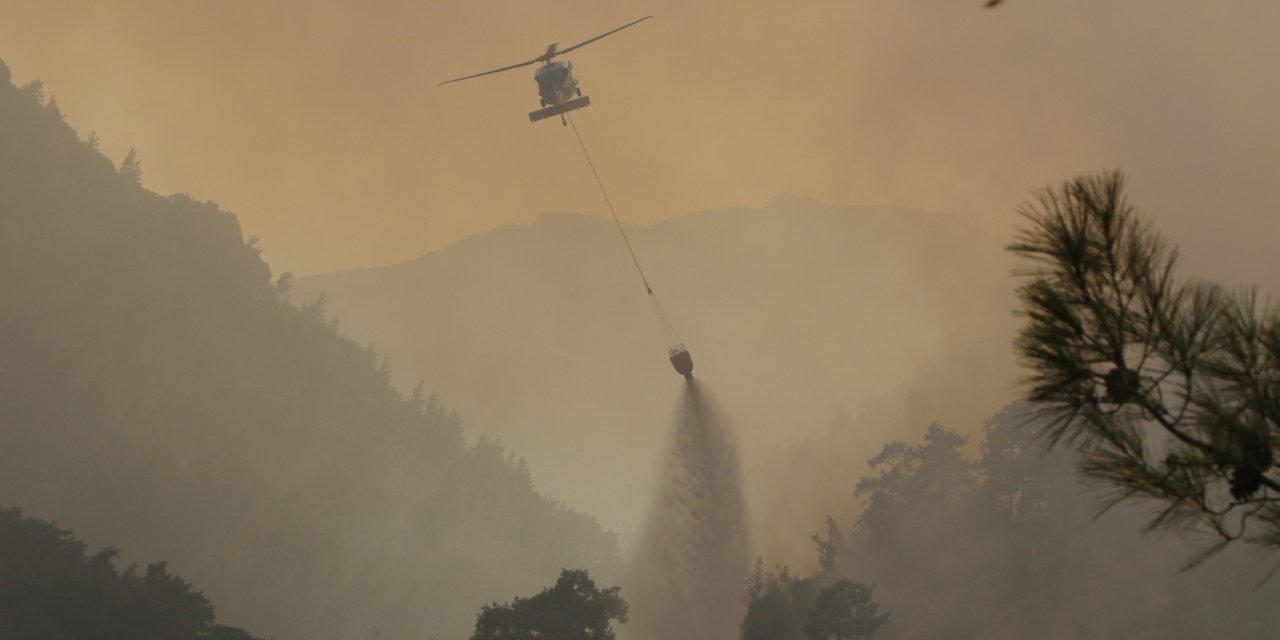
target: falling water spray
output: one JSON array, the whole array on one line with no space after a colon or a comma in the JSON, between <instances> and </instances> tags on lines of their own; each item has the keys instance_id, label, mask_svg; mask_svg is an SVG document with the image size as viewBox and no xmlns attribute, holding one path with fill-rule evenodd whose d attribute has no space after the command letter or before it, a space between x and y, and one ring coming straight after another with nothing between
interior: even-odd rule
<instances>
[{"instance_id":1,"label":"falling water spray","mask_svg":"<svg viewBox=\"0 0 1280 640\"><path fill-rule=\"evenodd\" d=\"M634 640L730 640L737 637L745 606L743 590L750 562L737 447L729 425L699 382L689 378L677 408L671 442L661 469L661 477L630 574L630 597L633 615L629 636Z\"/></svg>"}]
</instances>

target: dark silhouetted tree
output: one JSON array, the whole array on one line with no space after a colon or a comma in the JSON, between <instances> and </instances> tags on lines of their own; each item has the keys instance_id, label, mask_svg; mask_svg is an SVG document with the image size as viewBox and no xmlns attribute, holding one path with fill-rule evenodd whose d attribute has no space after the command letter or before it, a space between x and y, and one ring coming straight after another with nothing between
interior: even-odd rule
<instances>
[{"instance_id":1,"label":"dark silhouetted tree","mask_svg":"<svg viewBox=\"0 0 1280 640\"><path fill-rule=\"evenodd\" d=\"M1008 248L1027 261L1019 294L1026 321L1016 346L1032 374L1029 398L1046 424L1042 430L1049 443L1069 442L1081 445L1081 471L1114 489L1113 500L1149 499L1162 505L1151 526L1211 530L1221 539L1194 563L1240 537L1270 548L1280 548L1280 469L1274 453L1280 442L1280 309L1262 307L1251 288L1230 294L1217 285L1185 281L1176 276L1177 251L1140 218L1125 198L1123 174L1114 172L1075 179L1043 192L1020 212L1031 223Z\"/></svg>"},{"instance_id":2,"label":"dark silhouetted tree","mask_svg":"<svg viewBox=\"0 0 1280 640\"><path fill-rule=\"evenodd\" d=\"M118 572L114 566L118 553L110 548L89 556L85 545L51 523L25 517L19 509L0 510L0 638L38 640L255 640L246 631L214 625L214 609L206 598L185 581L169 573L165 563L152 564L141 574L133 566Z\"/></svg>"},{"instance_id":3,"label":"dark silhouetted tree","mask_svg":"<svg viewBox=\"0 0 1280 640\"><path fill-rule=\"evenodd\" d=\"M283 272L278 277L275 284L275 293L280 301L287 302L293 285L294 275L292 272Z\"/></svg>"},{"instance_id":4,"label":"dark silhouetted tree","mask_svg":"<svg viewBox=\"0 0 1280 640\"><path fill-rule=\"evenodd\" d=\"M56 97L51 95L45 107L48 113L59 119L64 117L58 104Z\"/></svg>"},{"instance_id":5,"label":"dark silhouetted tree","mask_svg":"<svg viewBox=\"0 0 1280 640\"><path fill-rule=\"evenodd\" d=\"M38 104L43 105L45 100L44 89L44 83L40 80L32 80L26 84L21 88L21 92Z\"/></svg>"},{"instance_id":6,"label":"dark silhouetted tree","mask_svg":"<svg viewBox=\"0 0 1280 640\"><path fill-rule=\"evenodd\" d=\"M797 579L790 575L789 568L781 567L776 570L764 570L763 561L758 559L755 567L748 581L748 608L743 620L741 637L745 640L804 640L803 629L806 614L815 595L816 586L814 579Z\"/></svg>"},{"instance_id":7,"label":"dark silhouetted tree","mask_svg":"<svg viewBox=\"0 0 1280 640\"><path fill-rule=\"evenodd\" d=\"M472 640L527 640L544 639L567 640L614 640L615 634L611 626L614 621L626 623L628 614L628 605L619 594L620 588L615 586L602 590L598 589L585 570L563 570L555 585L530 598L517 598L511 603L485 605L478 616Z\"/></svg>"},{"instance_id":8,"label":"dark silhouetted tree","mask_svg":"<svg viewBox=\"0 0 1280 640\"><path fill-rule=\"evenodd\" d=\"M809 640L869 640L888 619L888 614L879 614L879 605L872 600L873 587L847 580L840 580L820 592L804 623L804 633Z\"/></svg>"},{"instance_id":9,"label":"dark silhouetted tree","mask_svg":"<svg viewBox=\"0 0 1280 640\"><path fill-rule=\"evenodd\" d=\"M929 427L923 444L911 445L901 442L891 442L867 462L876 475L862 478L854 492L865 499L866 506L858 525L871 543L901 548L902 521L909 520L917 524L929 520L949 525L949 513L966 505L975 487L976 477L974 466L964 458L960 450L967 442L967 438L935 424Z\"/></svg>"},{"instance_id":10,"label":"dark silhouetted tree","mask_svg":"<svg viewBox=\"0 0 1280 640\"><path fill-rule=\"evenodd\" d=\"M819 566L820 570L824 572L831 571L838 566L841 554L848 544L847 538L837 522L832 516L826 516L827 531L825 537L814 534L812 539L817 547Z\"/></svg>"},{"instance_id":11,"label":"dark silhouetted tree","mask_svg":"<svg viewBox=\"0 0 1280 640\"><path fill-rule=\"evenodd\" d=\"M137 153L136 148L131 147L120 167L120 173L130 179L137 184L141 184L142 178L142 172L141 163Z\"/></svg>"},{"instance_id":12,"label":"dark silhouetted tree","mask_svg":"<svg viewBox=\"0 0 1280 640\"><path fill-rule=\"evenodd\" d=\"M208 635L208 640L256 640L253 636L243 629L227 626L216 626Z\"/></svg>"}]
</instances>

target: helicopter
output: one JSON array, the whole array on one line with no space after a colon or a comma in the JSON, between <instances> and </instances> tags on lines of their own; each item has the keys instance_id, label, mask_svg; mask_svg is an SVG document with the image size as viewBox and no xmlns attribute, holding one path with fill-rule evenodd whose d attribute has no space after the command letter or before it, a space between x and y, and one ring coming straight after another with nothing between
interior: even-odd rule
<instances>
[{"instance_id":1,"label":"helicopter","mask_svg":"<svg viewBox=\"0 0 1280 640\"><path fill-rule=\"evenodd\" d=\"M441 82L438 86L501 72L539 63L545 63L535 71L534 78L538 85L541 108L528 114L532 122L559 115L564 125L564 114L588 106L590 102L589 96L583 96L578 82L572 75L572 62L555 60L556 56L565 54L651 18L654 16L646 16L562 50L558 50L558 43L551 43L543 54L531 60L488 71Z\"/></svg>"}]
</instances>

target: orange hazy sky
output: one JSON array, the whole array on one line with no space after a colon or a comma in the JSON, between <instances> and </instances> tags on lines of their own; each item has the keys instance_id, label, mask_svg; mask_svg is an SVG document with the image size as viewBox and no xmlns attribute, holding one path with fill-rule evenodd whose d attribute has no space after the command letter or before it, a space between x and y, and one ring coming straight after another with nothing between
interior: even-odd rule
<instances>
[{"instance_id":1,"label":"orange hazy sky","mask_svg":"<svg viewBox=\"0 0 1280 640\"><path fill-rule=\"evenodd\" d=\"M531 221L542 211L567 210L606 215L571 132L553 120L530 125L525 114L538 105L530 68L438 88L443 79L529 59L554 40L565 46L648 13L658 18L571 54L577 74L593 104L576 118L624 219L640 223L707 208L762 204L781 191L837 203L906 205L954 213L1000 236L1015 225L1014 207L1033 188L1086 171L1122 167L1133 176L1134 195L1174 239L1196 248L1206 274L1237 279L1276 270L1270 239L1280 234L1280 133L1275 114L1280 112L1280 4L1270 0L1077 0L1011 0L991 11L980 0L640 1L615 0L378 2L137 0L117 2L0 0L0 53L19 84L39 77L81 135L96 130L104 152L118 162L132 145L140 151L147 187L215 201L238 214L247 233L259 235L274 268L305 273L399 261L498 225Z\"/></svg>"}]
</instances>

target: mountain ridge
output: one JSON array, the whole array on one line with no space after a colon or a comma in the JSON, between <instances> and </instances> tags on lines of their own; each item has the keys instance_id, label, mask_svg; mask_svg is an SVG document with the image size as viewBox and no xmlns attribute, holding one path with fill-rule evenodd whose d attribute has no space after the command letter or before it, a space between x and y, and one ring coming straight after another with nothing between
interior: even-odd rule
<instances>
[{"instance_id":1,"label":"mountain ridge","mask_svg":"<svg viewBox=\"0 0 1280 640\"><path fill-rule=\"evenodd\" d=\"M983 305L1010 306L1009 265L996 239L955 216L897 207L838 206L781 194L766 207L724 208L624 226L649 281L694 356L696 375L724 394L730 414L739 411L751 462L772 448L822 433L832 420L868 402L889 401L907 419L975 424L1009 400L1014 372L1008 348L1014 318L985 312ZM643 288L612 219L576 213L549 212L528 223L498 227L400 263L299 277L292 293L295 302L324 297L348 336L379 345L396 365L394 380L404 390L424 380L468 416L468 429L500 438L531 458L538 484L597 515L610 527L625 532L636 522L661 433L670 411L665 405L676 384ZM932 370L955 370L961 361L994 380L990 390ZM930 391L929 385L962 388L975 397L959 410L941 406L942 387ZM761 400L765 388L802 406L794 410Z\"/></svg>"},{"instance_id":2,"label":"mountain ridge","mask_svg":"<svg viewBox=\"0 0 1280 640\"><path fill-rule=\"evenodd\" d=\"M958 216L902 205L854 204L830 204L817 199L783 192L777 194L764 206L724 207L678 214L650 222L630 222L624 219L621 223L626 229L650 229L678 221L708 217L783 210L799 205L806 208L835 211L850 211L941 220L978 238L996 241L995 236ZM441 254L446 254L492 236L544 224L553 224L564 221L601 222L614 225L613 220L606 216L566 210L548 210L537 214L532 221L502 224L483 231L469 234L440 247L428 250L418 255L388 263L325 270L295 274L298 279L314 279L346 274L401 268L421 263Z\"/></svg>"}]
</instances>

